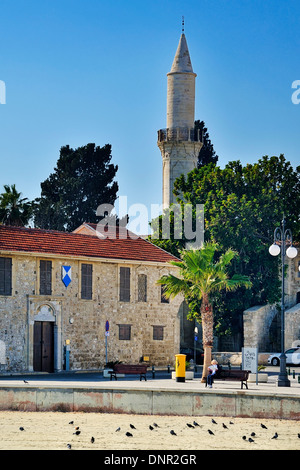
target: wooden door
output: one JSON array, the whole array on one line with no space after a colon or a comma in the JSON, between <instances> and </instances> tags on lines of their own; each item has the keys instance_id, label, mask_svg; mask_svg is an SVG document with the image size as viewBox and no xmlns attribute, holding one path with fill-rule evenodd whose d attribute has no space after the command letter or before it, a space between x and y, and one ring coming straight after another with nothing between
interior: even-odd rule
<instances>
[{"instance_id":1,"label":"wooden door","mask_svg":"<svg viewBox=\"0 0 300 470\"><path fill-rule=\"evenodd\" d=\"M54 322L47 322L35 321L34 324L34 344L33 365L34 371L53 372L54 368Z\"/></svg>"}]
</instances>

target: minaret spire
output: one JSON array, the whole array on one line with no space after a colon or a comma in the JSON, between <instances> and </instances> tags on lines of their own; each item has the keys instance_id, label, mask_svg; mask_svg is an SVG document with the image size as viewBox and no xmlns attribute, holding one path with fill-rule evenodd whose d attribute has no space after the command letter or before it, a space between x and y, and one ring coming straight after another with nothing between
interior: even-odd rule
<instances>
[{"instance_id":1,"label":"minaret spire","mask_svg":"<svg viewBox=\"0 0 300 470\"><path fill-rule=\"evenodd\" d=\"M184 17L182 17L182 32L170 72L167 75L168 79L167 94L167 128L158 130L158 145L162 154L163 164L163 204L164 208L177 201L173 194L174 181L182 174L186 175L197 166L198 155L202 147L201 136L194 130L195 88L195 83L196 73L193 72L190 56L184 31Z\"/></svg>"}]
</instances>

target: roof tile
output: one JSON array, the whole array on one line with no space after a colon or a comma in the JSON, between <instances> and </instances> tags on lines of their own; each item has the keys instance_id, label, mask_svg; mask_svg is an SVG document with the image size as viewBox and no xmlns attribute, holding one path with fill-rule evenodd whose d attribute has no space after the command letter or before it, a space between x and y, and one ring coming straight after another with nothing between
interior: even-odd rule
<instances>
[{"instance_id":1,"label":"roof tile","mask_svg":"<svg viewBox=\"0 0 300 470\"><path fill-rule=\"evenodd\" d=\"M108 238L102 239L95 236L90 236L81 234L48 230L0 225L0 251L9 251L26 252L46 254L59 254L65 256L77 256L142 261L161 262L165 263L174 260L178 260L173 255L154 245L150 242L142 238L131 239L127 232L127 238L118 238L118 230L117 233L117 238Z\"/></svg>"}]
</instances>

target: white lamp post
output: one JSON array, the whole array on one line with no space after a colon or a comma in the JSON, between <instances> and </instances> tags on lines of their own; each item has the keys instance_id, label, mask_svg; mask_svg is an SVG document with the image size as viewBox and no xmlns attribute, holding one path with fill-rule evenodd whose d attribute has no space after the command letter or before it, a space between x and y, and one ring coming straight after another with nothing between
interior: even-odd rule
<instances>
[{"instance_id":1,"label":"white lamp post","mask_svg":"<svg viewBox=\"0 0 300 470\"><path fill-rule=\"evenodd\" d=\"M284 300L285 290L284 286L285 278L284 274L285 260L285 255L292 259L297 256L297 249L292 246L292 232L288 229L285 228L285 219L283 216L282 224L282 228L277 227L274 232L274 242L269 248L269 253L273 256L278 256L281 252L282 268L282 285L281 308L281 344L280 367L280 372L278 378L277 385L289 387L290 386L290 382L287 376L286 367L286 361L284 340L285 332L285 304Z\"/></svg>"}]
</instances>

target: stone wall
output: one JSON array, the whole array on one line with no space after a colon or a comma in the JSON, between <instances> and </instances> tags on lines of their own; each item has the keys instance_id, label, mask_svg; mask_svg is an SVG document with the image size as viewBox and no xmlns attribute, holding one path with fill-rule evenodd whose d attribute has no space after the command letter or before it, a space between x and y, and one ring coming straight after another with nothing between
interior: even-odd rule
<instances>
[{"instance_id":1,"label":"stone wall","mask_svg":"<svg viewBox=\"0 0 300 470\"><path fill-rule=\"evenodd\" d=\"M267 345L269 341L269 330L272 322L274 318L277 313L277 309L275 305L266 305L264 306L255 306L248 309L244 311L243 316L244 340L244 347L257 347L259 351L263 351L268 350Z\"/></svg>"},{"instance_id":2,"label":"stone wall","mask_svg":"<svg viewBox=\"0 0 300 470\"><path fill-rule=\"evenodd\" d=\"M39 295L39 265L40 257L28 254L20 255L5 254L13 259L12 276L12 296L0 296L0 326L1 360L7 371L33 371L33 355L34 327L35 321L54 321L54 366L56 371L64 368L64 349L67 339L70 343L70 369L77 370L97 369L104 366L106 361L105 332L105 322L109 320L110 326L108 341L108 361L138 362L143 355L149 356L150 364L163 365L170 363L179 351L180 326L178 312L182 299L179 297L167 303L161 303L161 287L155 283L162 275L171 272L175 273L177 268L161 263L130 262L89 259L52 257L52 281L52 295ZM93 264L93 300L81 299L81 262ZM119 302L119 269L121 265L131 267L131 302ZM147 274L147 302L138 302L137 289L137 274ZM61 279L61 269L63 265L70 265L72 269L72 280L69 286L65 287ZM131 325L131 340L119 340L119 324ZM163 326L163 340L153 340L153 325Z\"/></svg>"}]
</instances>

